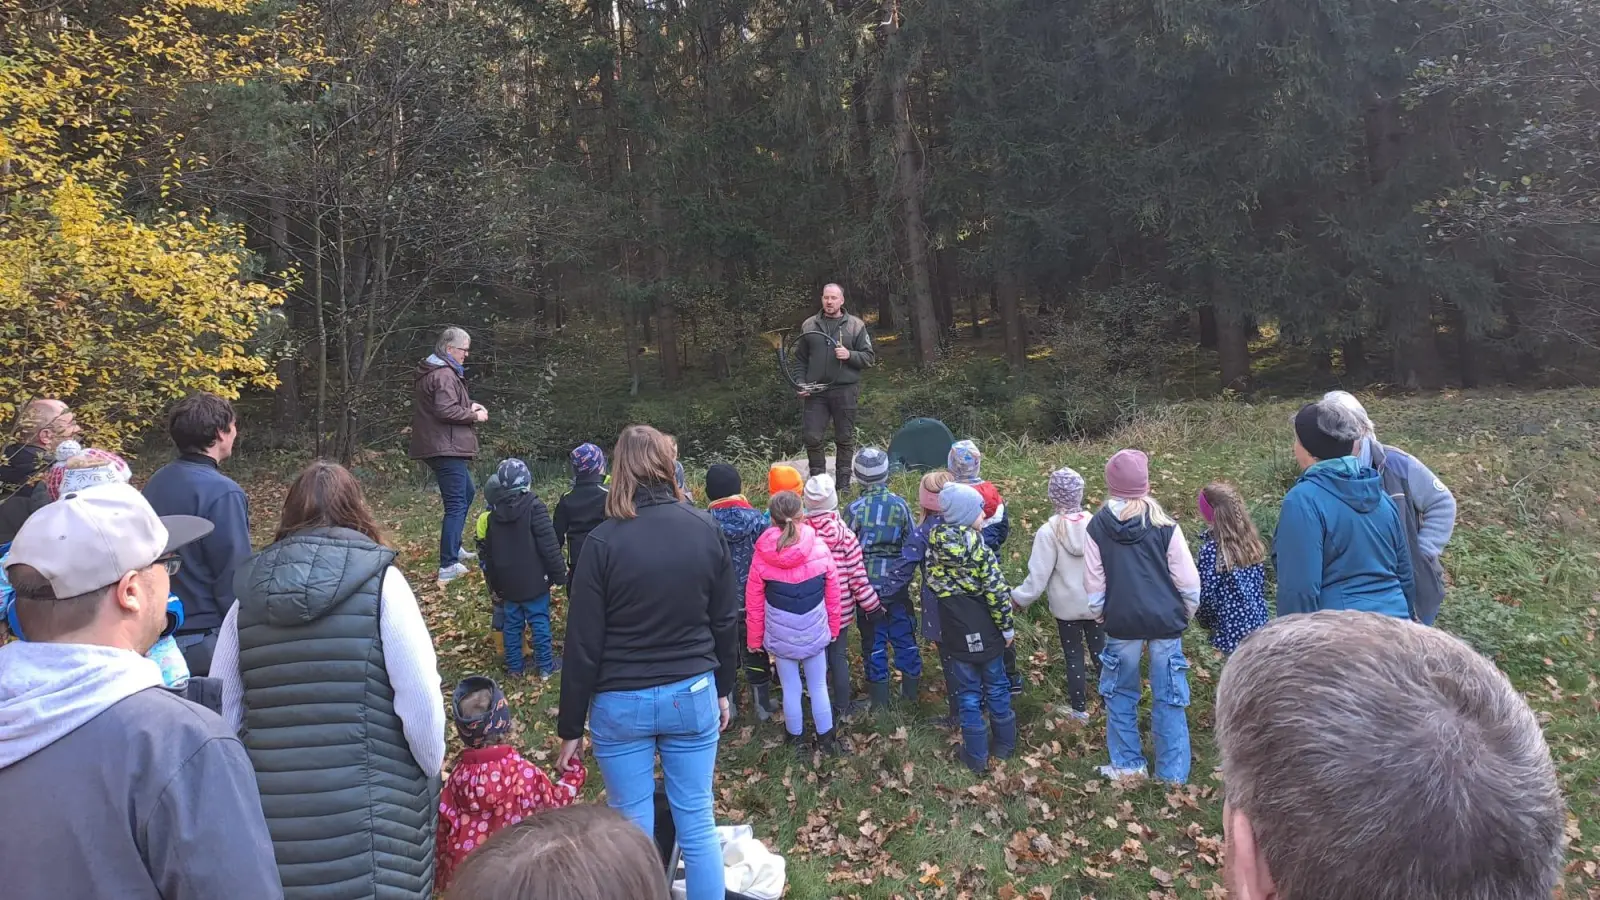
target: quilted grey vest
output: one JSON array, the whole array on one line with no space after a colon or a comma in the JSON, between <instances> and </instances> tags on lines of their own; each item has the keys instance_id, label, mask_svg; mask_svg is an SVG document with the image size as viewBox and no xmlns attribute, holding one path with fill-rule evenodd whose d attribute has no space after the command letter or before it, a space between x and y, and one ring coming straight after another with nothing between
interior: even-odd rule
<instances>
[{"instance_id":1,"label":"quilted grey vest","mask_svg":"<svg viewBox=\"0 0 1600 900\"><path fill-rule=\"evenodd\" d=\"M286 900L407 900L432 896L438 781L415 762L394 707L394 694L386 671L379 622L381 582L396 554L356 531L336 528L304 530L276 543L251 558L236 574L240 667L244 688L244 741L254 768Z\"/></svg>"}]
</instances>

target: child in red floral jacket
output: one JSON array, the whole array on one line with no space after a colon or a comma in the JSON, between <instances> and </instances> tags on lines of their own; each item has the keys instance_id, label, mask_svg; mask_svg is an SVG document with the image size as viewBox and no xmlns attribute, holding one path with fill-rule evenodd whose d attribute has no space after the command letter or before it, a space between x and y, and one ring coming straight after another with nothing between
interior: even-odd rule
<instances>
[{"instance_id":1,"label":"child in red floral jacket","mask_svg":"<svg viewBox=\"0 0 1600 900\"><path fill-rule=\"evenodd\" d=\"M539 810L569 806L573 802L586 780L586 769L576 757L556 783L506 742L512 722L509 706L499 686L491 678L473 675L462 679L451 698L455 724L465 747L441 792L436 847L436 889L442 891L463 860L497 832Z\"/></svg>"}]
</instances>

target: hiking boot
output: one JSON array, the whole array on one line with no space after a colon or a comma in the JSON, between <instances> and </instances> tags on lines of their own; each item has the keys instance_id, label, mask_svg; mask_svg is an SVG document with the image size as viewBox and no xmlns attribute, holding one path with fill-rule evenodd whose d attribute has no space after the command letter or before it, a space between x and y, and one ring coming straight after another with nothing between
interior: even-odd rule
<instances>
[{"instance_id":1,"label":"hiking boot","mask_svg":"<svg viewBox=\"0 0 1600 900\"><path fill-rule=\"evenodd\" d=\"M919 700L920 684L920 677L902 676L900 688L900 696L903 701L908 701L915 704Z\"/></svg>"},{"instance_id":2,"label":"hiking boot","mask_svg":"<svg viewBox=\"0 0 1600 900\"><path fill-rule=\"evenodd\" d=\"M447 584L467 574L469 570L466 566L460 563L457 563L447 567L443 567L438 570L438 575L437 582L441 585Z\"/></svg>"},{"instance_id":3,"label":"hiking boot","mask_svg":"<svg viewBox=\"0 0 1600 900\"><path fill-rule=\"evenodd\" d=\"M886 682L868 682L868 689L871 705L871 711L875 714L886 712L889 704L890 685Z\"/></svg>"},{"instance_id":4,"label":"hiking boot","mask_svg":"<svg viewBox=\"0 0 1600 900\"><path fill-rule=\"evenodd\" d=\"M818 744L821 751L828 756L837 758L849 754L849 750L838 737L838 728L836 727L818 735Z\"/></svg>"},{"instance_id":5,"label":"hiking boot","mask_svg":"<svg viewBox=\"0 0 1600 900\"><path fill-rule=\"evenodd\" d=\"M751 684L750 689L752 699L751 706L754 711L758 721L765 722L770 720L773 716L773 711L769 705L771 701L769 684Z\"/></svg>"}]
</instances>

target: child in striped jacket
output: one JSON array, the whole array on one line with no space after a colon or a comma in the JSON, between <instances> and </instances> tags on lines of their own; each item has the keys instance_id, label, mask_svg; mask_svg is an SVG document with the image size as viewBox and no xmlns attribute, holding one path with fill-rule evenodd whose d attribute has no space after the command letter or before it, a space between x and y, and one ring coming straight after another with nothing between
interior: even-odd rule
<instances>
[{"instance_id":1,"label":"child in striped jacket","mask_svg":"<svg viewBox=\"0 0 1600 900\"><path fill-rule=\"evenodd\" d=\"M830 687L836 719L847 719L859 711L852 700L848 651L848 633L857 606L870 622L883 617L881 602L868 577L859 540L837 512L839 501L834 478L826 474L813 476L805 482L803 498L807 522L833 554L841 587L841 625L837 637L829 646L827 653Z\"/></svg>"}]
</instances>

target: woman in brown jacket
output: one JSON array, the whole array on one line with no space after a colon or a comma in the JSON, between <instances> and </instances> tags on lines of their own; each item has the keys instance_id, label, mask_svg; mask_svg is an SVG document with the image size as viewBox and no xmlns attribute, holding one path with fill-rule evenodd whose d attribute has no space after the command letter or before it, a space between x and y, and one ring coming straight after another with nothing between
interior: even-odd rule
<instances>
[{"instance_id":1,"label":"woman in brown jacket","mask_svg":"<svg viewBox=\"0 0 1600 900\"><path fill-rule=\"evenodd\" d=\"M433 354L420 363L415 375L409 457L427 462L436 477L444 507L440 538L438 582L446 583L467 572L462 559L461 537L475 492L468 464L479 451L475 426L487 420L487 409L470 399L462 366L470 350L470 337L462 328L448 327L441 334Z\"/></svg>"}]
</instances>

